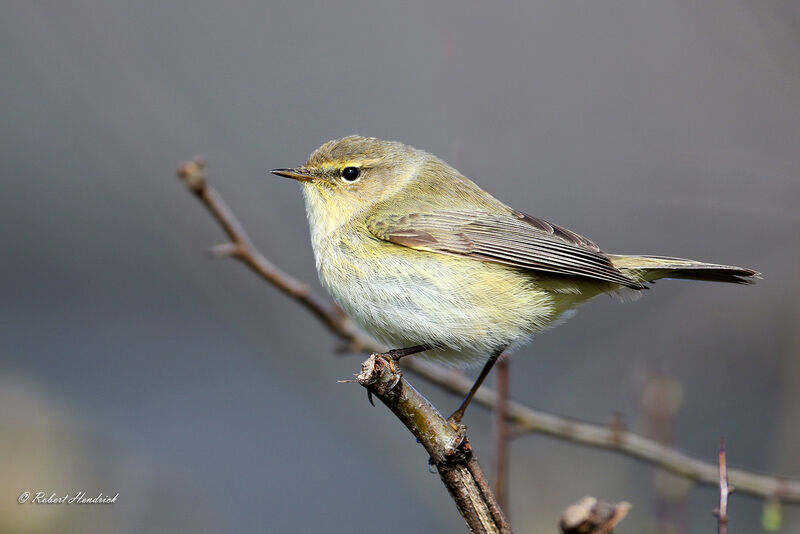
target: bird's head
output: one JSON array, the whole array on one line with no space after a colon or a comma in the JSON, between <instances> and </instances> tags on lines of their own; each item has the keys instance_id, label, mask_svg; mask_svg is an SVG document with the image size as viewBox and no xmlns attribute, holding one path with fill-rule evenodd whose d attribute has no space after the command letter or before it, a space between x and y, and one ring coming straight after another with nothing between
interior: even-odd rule
<instances>
[{"instance_id":1,"label":"bird's head","mask_svg":"<svg viewBox=\"0 0 800 534\"><path fill-rule=\"evenodd\" d=\"M300 167L284 169L275 169L270 172L279 176L295 179L301 183L311 224L321 224L323 233L340 226L360 212L390 197L411 181L418 180L419 170L426 161L434 156L401 143L353 135L325 143L311 154L307 161Z\"/></svg>"}]
</instances>

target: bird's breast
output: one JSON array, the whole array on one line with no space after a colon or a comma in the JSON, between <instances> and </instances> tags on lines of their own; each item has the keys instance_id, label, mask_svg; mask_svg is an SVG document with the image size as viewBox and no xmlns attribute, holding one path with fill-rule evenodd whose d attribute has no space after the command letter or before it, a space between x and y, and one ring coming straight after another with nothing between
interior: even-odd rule
<instances>
[{"instance_id":1,"label":"bird's breast","mask_svg":"<svg viewBox=\"0 0 800 534\"><path fill-rule=\"evenodd\" d=\"M395 348L426 343L444 345L472 359L484 358L497 347L514 343L547 326L555 318L552 294L538 288L533 277L514 268L460 257L414 250L376 239L366 231L344 230L329 236L315 245L316 261L321 282L347 314L374 336Z\"/></svg>"}]
</instances>

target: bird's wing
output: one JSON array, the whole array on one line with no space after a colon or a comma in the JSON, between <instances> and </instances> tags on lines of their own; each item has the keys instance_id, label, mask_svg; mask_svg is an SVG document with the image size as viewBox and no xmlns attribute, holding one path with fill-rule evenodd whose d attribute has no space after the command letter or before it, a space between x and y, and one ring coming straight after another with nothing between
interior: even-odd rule
<instances>
[{"instance_id":1,"label":"bird's wing","mask_svg":"<svg viewBox=\"0 0 800 534\"><path fill-rule=\"evenodd\" d=\"M594 243L571 231L548 222L516 211L500 213L460 210L438 210L415 213L373 215L367 218L367 225L371 233L379 239L414 249L460 256L509 265L527 270L582 277L609 282L637 289L644 289L643 285L620 272Z\"/></svg>"}]
</instances>

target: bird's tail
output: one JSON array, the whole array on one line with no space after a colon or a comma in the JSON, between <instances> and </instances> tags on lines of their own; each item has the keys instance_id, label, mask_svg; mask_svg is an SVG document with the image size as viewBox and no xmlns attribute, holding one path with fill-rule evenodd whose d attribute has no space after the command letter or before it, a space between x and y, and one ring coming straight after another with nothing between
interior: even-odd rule
<instances>
[{"instance_id":1,"label":"bird's tail","mask_svg":"<svg viewBox=\"0 0 800 534\"><path fill-rule=\"evenodd\" d=\"M760 278L760 273L754 270L738 267L714 264L685 259L655 256L640 256L616 255L610 254L609 257L614 265L626 275L635 280L642 282L650 282L664 278L672 278L745 284L753 284L756 278Z\"/></svg>"}]
</instances>

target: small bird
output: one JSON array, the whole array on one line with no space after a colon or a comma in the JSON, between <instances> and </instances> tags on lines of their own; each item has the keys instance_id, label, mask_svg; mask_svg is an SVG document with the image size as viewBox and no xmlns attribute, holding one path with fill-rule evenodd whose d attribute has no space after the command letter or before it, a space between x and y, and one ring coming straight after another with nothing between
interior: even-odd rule
<instances>
[{"instance_id":1,"label":"small bird","mask_svg":"<svg viewBox=\"0 0 800 534\"><path fill-rule=\"evenodd\" d=\"M486 362L471 391L449 420L459 423L469 402L501 354L523 344L534 335L568 318L574 308L602 293L637 294L662 277L749 284L760 274L750 269L658 256L605 254L595 243L565 228L508 207L434 155L400 143L354 135L327 142L313 152L305 164L297 168L275 169L271 173L300 181L304 196L316 265L321 282L341 308L365 330L394 349L387 353L395 359L418 352L458 366Z\"/></svg>"}]
</instances>

